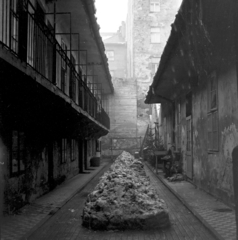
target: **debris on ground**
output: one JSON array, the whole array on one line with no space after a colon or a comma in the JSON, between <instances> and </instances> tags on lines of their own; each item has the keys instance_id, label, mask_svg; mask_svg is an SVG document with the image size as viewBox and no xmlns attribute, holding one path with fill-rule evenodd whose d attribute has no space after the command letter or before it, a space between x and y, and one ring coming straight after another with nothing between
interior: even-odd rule
<instances>
[{"instance_id":1,"label":"debris on ground","mask_svg":"<svg viewBox=\"0 0 238 240\"><path fill-rule=\"evenodd\" d=\"M175 174L172 176L167 178L169 182L170 181L172 182L175 181L183 181L184 180L184 176L181 174Z\"/></svg>"},{"instance_id":2,"label":"debris on ground","mask_svg":"<svg viewBox=\"0 0 238 240\"><path fill-rule=\"evenodd\" d=\"M168 209L165 203L158 195L152 187L148 176L146 176L143 163L141 161L137 160L129 153L124 151L115 161L108 171L102 176L94 191L89 194L82 214L83 226L96 230L107 230L142 229L154 229L163 228L169 226L170 222L169 220Z\"/></svg>"}]
</instances>

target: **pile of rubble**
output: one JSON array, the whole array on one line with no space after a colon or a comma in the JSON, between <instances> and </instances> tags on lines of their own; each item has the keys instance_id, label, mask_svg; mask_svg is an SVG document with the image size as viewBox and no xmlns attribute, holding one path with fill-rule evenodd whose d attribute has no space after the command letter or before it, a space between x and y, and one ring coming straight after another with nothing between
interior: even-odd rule
<instances>
[{"instance_id":1,"label":"pile of rubble","mask_svg":"<svg viewBox=\"0 0 238 240\"><path fill-rule=\"evenodd\" d=\"M146 176L144 166L141 161L137 160L129 153L123 152L116 160L108 172L103 175L100 180L94 191L88 195L83 212L82 218L83 222L83 226L96 230L109 230L118 229L122 230L127 229L155 229L169 226L169 219L167 206L163 200L159 198L157 194L150 184L149 177Z\"/></svg>"}]
</instances>

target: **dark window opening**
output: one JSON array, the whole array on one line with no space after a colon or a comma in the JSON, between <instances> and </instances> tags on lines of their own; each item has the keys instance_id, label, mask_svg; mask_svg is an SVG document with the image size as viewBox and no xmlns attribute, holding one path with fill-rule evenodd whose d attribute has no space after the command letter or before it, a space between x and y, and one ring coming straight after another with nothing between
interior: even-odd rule
<instances>
[{"instance_id":1,"label":"dark window opening","mask_svg":"<svg viewBox=\"0 0 238 240\"><path fill-rule=\"evenodd\" d=\"M10 175L12 176L16 176L21 174L24 173L25 169L26 148L25 141L25 136L24 132L18 130L14 130L13 132L12 130L11 143L11 148L10 167Z\"/></svg>"}]
</instances>

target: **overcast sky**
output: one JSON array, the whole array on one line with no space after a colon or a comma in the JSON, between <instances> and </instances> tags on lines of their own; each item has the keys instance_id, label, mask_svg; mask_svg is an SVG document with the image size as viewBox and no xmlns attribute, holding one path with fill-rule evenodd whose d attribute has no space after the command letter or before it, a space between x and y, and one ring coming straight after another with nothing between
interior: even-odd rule
<instances>
[{"instance_id":1,"label":"overcast sky","mask_svg":"<svg viewBox=\"0 0 238 240\"><path fill-rule=\"evenodd\" d=\"M100 32L116 32L121 24L121 22L126 20L127 10L127 1L129 0L96 0L95 2L97 11L96 15L97 17L97 21L100 26Z\"/></svg>"}]
</instances>

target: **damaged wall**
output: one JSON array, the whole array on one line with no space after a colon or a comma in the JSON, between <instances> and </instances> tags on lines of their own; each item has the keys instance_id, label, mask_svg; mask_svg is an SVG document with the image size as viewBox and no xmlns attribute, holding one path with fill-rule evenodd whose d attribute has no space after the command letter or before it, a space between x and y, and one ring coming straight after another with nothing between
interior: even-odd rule
<instances>
[{"instance_id":1,"label":"damaged wall","mask_svg":"<svg viewBox=\"0 0 238 240\"><path fill-rule=\"evenodd\" d=\"M234 198L232 160L232 150L238 145L237 92L237 80L235 68L229 68L231 69L217 71L218 91L218 144L219 148L218 151L208 151L208 82L209 76L202 76L196 87L193 88L192 93L192 171L193 175L191 180L198 186L228 204L234 207ZM181 146L181 160L183 164L183 171L186 176L189 168L187 161L187 151L186 147L187 143L186 104L186 94L182 94L179 98L181 105L180 136ZM171 110L170 112L167 105L162 105L162 109L166 109L166 111L162 111L161 121L163 130L160 133L166 144L169 141L173 131L172 122L173 115ZM175 130L175 136L178 134Z\"/></svg>"},{"instance_id":2,"label":"damaged wall","mask_svg":"<svg viewBox=\"0 0 238 240\"><path fill-rule=\"evenodd\" d=\"M111 138L125 138L125 140L123 142L116 144L115 148L126 148L135 147L135 140L130 139L126 139L131 137L134 138L136 137L136 131L137 127L136 120L137 111L136 104L137 106L136 99L136 81L132 79L118 78L113 78L113 83L115 91L113 96L109 100L110 105L109 106L109 115L111 122L111 127L110 131L108 135L102 138L102 154L105 156L111 156ZM118 155L121 151L113 151L113 155ZM132 149L132 153L137 150Z\"/></svg>"},{"instance_id":3,"label":"damaged wall","mask_svg":"<svg viewBox=\"0 0 238 240\"><path fill-rule=\"evenodd\" d=\"M150 9L150 0L130 0L128 7L127 32L127 41L128 51L127 55L128 59L128 70L129 76L135 78L137 81L137 108L138 116L137 114L138 136L144 136L147 126L149 123L149 115L151 115L151 107L144 103L145 96L151 83L160 60L161 55L170 32L171 27L170 26L173 21L181 3L181 0L160 1L160 12L152 12ZM156 43L151 42L151 28L158 28L160 32L160 41Z\"/></svg>"},{"instance_id":4,"label":"damaged wall","mask_svg":"<svg viewBox=\"0 0 238 240\"><path fill-rule=\"evenodd\" d=\"M230 68L227 72L217 72L218 84L218 112L219 118L218 122L219 136L218 134L219 147L218 151L211 152L207 151L207 93L206 89L200 92L194 94L193 124L194 130L193 129L194 148L193 146L194 154L194 182L198 185L229 204L234 204L233 178L232 167L232 150L238 143L238 139L237 128L238 124L237 117L237 78L235 69Z\"/></svg>"}]
</instances>

